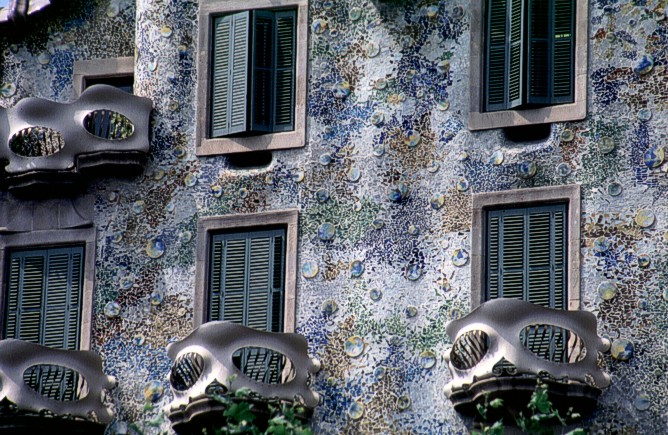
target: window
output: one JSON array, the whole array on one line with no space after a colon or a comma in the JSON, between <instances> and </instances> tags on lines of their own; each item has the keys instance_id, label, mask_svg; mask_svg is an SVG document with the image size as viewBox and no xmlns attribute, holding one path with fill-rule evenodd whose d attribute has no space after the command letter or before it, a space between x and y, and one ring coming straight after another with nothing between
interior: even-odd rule
<instances>
[{"instance_id":1,"label":"window","mask_svg":"<svg viewBox=\"0 0 668 435\"><path fill-rule=\"evenodd\" d=\"M196 277L195 326L210 320L227 320L257 329L275 332L294 332L294 311L296 284L295 276L296 266L298 212L293 210L202 218L198 224L198 237Z\"/></svg>"},{"instance_id":2,"label":"window","mask_svg":"<svg viewBox=\"0 0 668 435\"><path fill-rule=\"evenodd\" d=\"M47 199L32 201L7 197L0 199L0 338L12 337L56 348L90 350L95 268L96 230L93 220L94 212L94 196L80 195L75 198Z\"/></svg>"},{"instance_id":3,"label":"window","mask_svg":"<svg viewBox=\"0 0 668 435\"><path fill-rule=\"evenodd\" d=\"M473 308L485 300L501 297L517 298L552 308L563 309L579 309L579 221L580 207L579 186L572 185L478 194L473 196L472 287L472 302Z\"/></svg>"},{"instance_id":4,"label":"window","mask_svg":"<svg viewBox=\"0 0 668 435\"><path fill-rule=\"evenodd\" d=\"M256 10L217 17L214 21L212 88L211 137L218 137L241 133L267 133L294 130L295 44L296 10L282 10L278 11Z\"/></svg>"},{"instance_id":5,"label":"window","mask_svg":"<svg viewBox=\"0 0 668 435\"><path fill-rule=\"evenodd\" d=\"M75 98L81 95L84 90L89 87L98 84L104 84L116 87L129 93L133 93L134 77L134 58L130 57L119 57L121 58L99 59L80 61L75 61L74 65L73 86L74 94Z\"/></svg>"},{"instance_id":6,"label":"window","mask_svg":"<svg viewBox=\"0 0 668 435\"><path fill-rule=\"evenodd\" d=\"M200 6L200 23L209 23L200 26L200 47L208 47L200 52L199 67L197 150L198 155L221 154L302 147L305 142L306 32L307 0L262 0L250 3L210 0Z\"/></svg>"},{"instance_id":7,"label":"window","mask_svg":"<svg viewBox=\"0 0 668 435\"><path fill-rule=\"evenodd\" d=\"M524 300L550 308L565 309L566 260L567 208L565 203L496 209L487 211L486 228L486 281L484 299L513 298Z\"/></svg>"},{"instance_id":8,"label":"window","mask_svg":"<svg viewBox=\"0 0 668 435\"><path fill-rule=\"evenodd\" d=\"M474 0L473 11L475 18L472 23L471 62L470 76L472 93L469 127L473 130L582 119L586 116L586 64L588 3L584 0Z\"/></svg>"},{"instance_id":9,"label":"window","mask_svg":"<svg viewBox=\"0 0 668 435\"><path fill-rule=\"evenodd\" d=\"M224 320L271 332L293 332L295 321L295 272L298 211L290 210L246 215L203 218L198 223L198 249L196 301L196 326L205 321ZM267 383L278 383L287 362L281 354L263 348L253 347L237 351L233 356L233 362L246 376L257 381Z\"/></svg>"},{"instance_id":10,"label":"window","mask_svg":"<svg viewBox=\"0 0 668 435\"><path fill-rule=\"evenodd\" d=\"M14 338L54 348L73 350L79 349L79 339L81 328L81 312L83 296L83 276L84 246L78 246L12 250L9 256L5 317L4 338Z\"/></svg>"},{"instance_id":11,"label":"window","mask_svg":"<svg viewBox=\"0 0 668 435\"><path fill-rule=\"evenodd\" d=\"M210 266L208 320L225 320L262 330L276 332L283 332L284 280L285 241L286 231L283 227L276 229L236 232L219 234L212 236Z\"/></svg>"}]
</instances>

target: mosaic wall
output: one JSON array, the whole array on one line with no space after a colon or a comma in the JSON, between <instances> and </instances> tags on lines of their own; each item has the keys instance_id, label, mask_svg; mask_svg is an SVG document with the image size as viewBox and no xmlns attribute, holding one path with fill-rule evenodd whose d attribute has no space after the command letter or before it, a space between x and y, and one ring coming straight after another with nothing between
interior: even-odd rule
<instances>
[{"instance_id":1,"label":"mosaic wall","mask_svg":"<svg viewBox=\"0 0 668 435\"><path fill-rule=\"evenodd\" d=\"M470 288L471 194L479 192L565 184L582 185L582 307L598 315L600 332L628 352L604 358L613 383L602 395L596 415L585 423L597 433L661 433L666 426L668 347L664 338L668 330L668 165L663 164L668 122L668 23L660 0L617 1L599 0L590 2L589 115L585 121L553 125L548 138L534 143L513 143L501 131L471 132L466 129L468 106L469 2L463 1L378 2L374 0L310 0L308 143L304 149L275 152L272 163L264 169L231 170L225 157L196 158L194 144L196 68L197 3L190 0L75 0L62 7L55 16L34 21L29 33L6 32L0 36L3 58L1 104L9 107L28 95L69 102L74 60L136 55L135 93L154 99L154 109L150 162L141 178L97 180L88 189L96 197L97 257L93 348L103 356L107 372L121 380L114 394L118 417L110 433L157 433L168 427L161 410L169 401L165 344L186 336L192 325L196 223L198 217L296 208L300 210L297 326L324 367L314 385L324 400L312 419L317 433L462 433L465 425L442 392L449 376L443 356L450 343L444 331L445 322L468 313Z\"/></svg>"}]
</instances>

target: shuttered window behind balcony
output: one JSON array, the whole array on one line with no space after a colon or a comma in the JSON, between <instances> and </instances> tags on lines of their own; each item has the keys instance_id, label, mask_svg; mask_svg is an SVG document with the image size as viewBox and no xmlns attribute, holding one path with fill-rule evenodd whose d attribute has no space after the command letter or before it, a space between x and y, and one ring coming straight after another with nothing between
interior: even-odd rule
<instances>
[{"instance_id":1,"label":"shuttered window behind balcony","mask_svg":"<svg viewBox=\"0 0 668 435\"><path fill-rule=\"evenodd\" d=\"M486 299L505 297L521 299L547 307L566 310L565 288L566 278L566 225L567 207L565 203L545 206L494 210L487 211L487 280Z\"/></svg>"},{"instance_id":2,"label":"shuttered window behind balcony","mask_svg":"<svg viewBox=\"0 0 668 435\"><path fill-rule=\"evenodd\" d=\"M212 240L209 303L209 320L225 320L266 331L281 332L283 328L284 269L285 253L285 229L273 229L239 233L230 233L214 235Z\"/></svg>"},{"instance_id":3,"label":"shuttered window behind balcony","mask_svg":"<svg viewBox=\"0 0 668 435\"><path fill-rule=\"evenodd\" d=\"M550 308L567 309L566 289L567 241L567 204L555 204L546 206L493 210L487 211L487 236L486 241L487 267L486 300L498 298L517 298ZM568 358L567 347L570 337L568 330L548 325L527 325L520 338L526 347L537 355L554 362L564 362Z\"/></svg>"},{"instance_id":4,"label":"shuttered window behind balcony","mask_svg":"<svg viewBox=\"0 0 668 435\"><path fill-rule=\"evenodd\" d=\"M84 248L80 246L11 251L9 263L9 281L7 289L4 337L19 339L55 348L74 350L79 348L79 341L83 279L83 264Z\"/></svg>"},{"instance_id":5,"label":"shuttered window behind balcony","mask_svg":"<svg viewBox=\"0 0 668 435\"><path fill-rule=\"evenodd\" d=\"M220 234L213 236L210 261L209 320L224 320L261 330L275 332L283 332L285 248L285 228L237 233ZM237 352L234 357L235 362L247 376L255 380L265 382L278 382L284 363L281 355L258 347Z\"/></svg>"}]
</instances>

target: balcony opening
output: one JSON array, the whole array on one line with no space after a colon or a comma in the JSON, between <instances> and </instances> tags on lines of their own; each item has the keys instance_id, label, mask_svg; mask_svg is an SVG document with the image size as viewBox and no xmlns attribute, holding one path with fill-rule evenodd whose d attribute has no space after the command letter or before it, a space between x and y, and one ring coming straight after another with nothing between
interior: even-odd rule
<instances>
[{"instance_id":1,"label":"balcony opening","mask_svg":"<svg viewBox=\"0 0 668 435\"><path fill-rule=\"evenodd\" d=\"M551 124L547 123L545 124L536 124L512 127L507 127L503 129L505 140L516 143L525 143L542 142L548 139L551 133Z\"/></svg>"},{"instance_id":2,"label":"balcony opening","mask_svg":"<svg viewBox=\"0 0 668 435\"><path fill-rule=\"evenodd\" d=\"M258 169L268 167L272 161L272 151L255 151L257 152L235 153L227 156L230 169L244 170L245 169Z\"/></svg>"},{"instance_id":3,"label":"balcony opening","mask_svg":"<svg viewBox=\"0 0 668 435\"><path fill-rule=\"evenodd\" d=\"M49 128L36 126L38 127L33 127L25 128L14 134L9 141L9 148L16 154L25 157L46 157L60 152L65 147L65 142L60 132Z\"/></svg>"}]
</instances>

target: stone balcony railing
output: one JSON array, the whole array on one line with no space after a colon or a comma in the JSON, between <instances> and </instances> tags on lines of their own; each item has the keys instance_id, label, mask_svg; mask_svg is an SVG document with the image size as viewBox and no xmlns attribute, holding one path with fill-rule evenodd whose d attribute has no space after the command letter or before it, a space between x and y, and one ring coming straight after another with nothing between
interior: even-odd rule
<instances>
[{"instance_id":1,"label":"stone balcony railing","mask_svg":"<svg viewBox=\"0 0 668 435\"><path fill-rule=\"evenodd\" d=\"M485 303L463 318L449 322L445 329L454 343L447 357L452 380L445 386L445 391L457 411L469 415L476 415L476 405L495 398L503 398L506 405L515 403L523 409L539 380L547 385L549 397L557 408L567 409L571 407L578 413L588 413L594 409L602 388L609 386L610 378L599 366L599 354L609 350L610 341L597 335L597 323L594 315L586 311L567 311L551 309L514 299L496 299ZM507 405L504 409L511 414L522 409L512 410Z\"/></svg>"},{"instance_id":2,"label":"stone balcony railing","mask_svg":"<svg viewBox=\"0 0 668 435\"><path fill-rule=\"evenodd\" d=\"M203 429L213 431L220 425L225 405L215 398L244 388L253 392L256 404L264 399L299 404L311 411L319 402L319 395L309 388L311 377L320 370L320 363L308 356L306 339L297 333L276 333L266 332L227 322L209 322L200 326L182 341L170 344L167 349L169 357L174 361L170 374L170 382L174 397L169 407L168 416L175 431L180 434L201 433Z\"/></svg>"},{"instance_id":3,"label":"stone balcony railing","mask_svg":"<svg viewBox=\"0 0 668 435\"><path fill-rule=\"evenodd\" d=\"M0 24L11 21L14 22L18 22L25 19L30 15L35 14L58 0L9 0L6 2L8 6L0 8Z\"/></svg>"},{"instance_id":4,"label":"stone balcony railing","mask_svg":"<svg viewBox=\"0 0 668 435\"><path fill-rule=\"evenodd\" d=\"M152 107L151 99L132 95L108 85L95 85L85 90L75 102L66 104L35 98L27 98L20 101L12 108L0 110L0 160L5 168L0 173L0 183L15 193L42 194L46 191L62 191L80 184L83 175L104 174L122 175L141 171L145 165L149 149L149 118Z\"/></svg>"},{"instance_id":5,"label":"stone balcony railing","mask_svg":"<svg viewBox=\"0 0 668 435\"><path fill-rule=\"evenodd\" d=\"M105 375L102 370L102 359L91 351L71 351L54 349L31 343L12 339L0 340L0 433L9 434L63 433L82 434L102 434L114 415L108 399L108 391L115 387L116 381L113 377Z\"/></svg>"}]
</instances>

